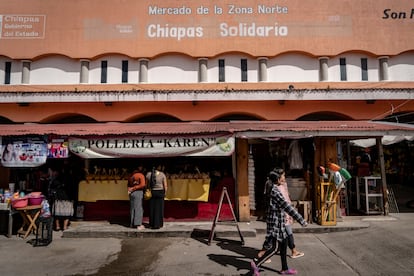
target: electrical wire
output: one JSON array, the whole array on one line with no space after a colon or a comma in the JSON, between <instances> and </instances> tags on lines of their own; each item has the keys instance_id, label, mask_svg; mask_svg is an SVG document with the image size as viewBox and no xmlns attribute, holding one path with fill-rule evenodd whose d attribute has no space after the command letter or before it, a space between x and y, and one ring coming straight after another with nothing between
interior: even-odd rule
<instances>
[{"instance_id":1,"label":"electrical wire","mask_svg":"<svg viewBox=\"0 0 414 276\"><path fill-rule=\"evenodd\" d=\"M394 107L391 103L391 108L390 110L383 113L371 119L372 121L376 120L380 119L378 118L384 119L384 115L385 117L388 113L388 115L392 115L393 114L395 110L397 110L401 107L405 105L411 101L412 100L406 100L406 101L402 103L396 107Z\"/></svg>"}]
</instances>

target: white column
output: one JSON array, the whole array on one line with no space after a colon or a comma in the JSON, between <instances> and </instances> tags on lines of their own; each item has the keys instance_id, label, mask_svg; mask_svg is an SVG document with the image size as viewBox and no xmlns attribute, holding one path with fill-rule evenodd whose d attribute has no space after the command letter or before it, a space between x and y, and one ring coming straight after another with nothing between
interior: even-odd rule
<instances>
[{"instance_id":1,"label":"white column","mask_svg":"<svg viewBox=\"0 0 414 276\"><path fill-rule=\"evenodd\" d=\"M22 63L22 81L21 79L22 84L29 84L30 82L30 71L31 61L29 60L23 60Z\"/></svg>"},{"instance_id":2,"label":"white column","mask_svg":"<svg viewBox=\"0 0 414 276\"><path fill-rule=\"evenodd\" d=\"M328 66L328 62L329 58L327 57L320 57L319 60L319 81L327 81L329 80L328 71L329 67Z\"/></svg>"},{"instance_id":3,"label":"white column","mask_svg":"<svg viewBox=\"0 0 414 276\"><path fill-rule=\"evenodd\" d=\"M208 58L200 58L198 59L199 63L198 80L200 82L207 82L208 78L207 76L207 72Z\"/></svg>"},{"instance_id":4,"label":"white column","mask_svg":"<svg viewBox=\"0 0 414 276\"><path fill-rule=\"evenodd\" d=\"M89 83L89 65L90 61L85 59L83 59L82 61L81 59L81 64L80 79L80 83Z\"/></svg>"},{"instance_id":5,"label":"white column","mask_svg":"<svg viewBox=\"0 0 414 276\"><path fill-rule=\"evenodd\" d=\"M385 81L389 80L388 67L388 63L389 57L387 56L382 56L378 58L379 62L379 80L381 81Z\"/></svg>"},{"instance_id":6,"label":"white column","mask_svg":"<svg viewBox=\"0 0 414 276\"><path fill-rule=\"evenodd\" d=\"M148 81L148 66L149 60L144 58L140 58L142 59L139 59L139 82L142 83L147 83Z\"/></svg>"},{"instance_id":7,"label":"white column","mask_svg":"<svg viewBox=\"0 0 414 276\"><path fill-rule=\"evenodd\" d=\"M4 61L0 59L1 64L0 67L0 84L4 84L5 80L5 61Z\"/></svg>"},{"instance_id":8,"label":"white column","mask_svg":"<svg viewBox=\"0 0 414 276\"><path fill-rule=\"evenodd\" d=\"M258 60L258 78L259 82L266 82L267 80L267 62L268 58L266 57L259 57Z\"/></svg>"}]
</instances>

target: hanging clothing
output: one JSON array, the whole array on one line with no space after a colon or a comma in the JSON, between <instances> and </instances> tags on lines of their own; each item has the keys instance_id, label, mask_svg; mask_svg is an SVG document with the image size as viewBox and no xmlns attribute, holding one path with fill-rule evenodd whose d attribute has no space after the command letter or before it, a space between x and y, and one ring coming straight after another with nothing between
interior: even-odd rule
<instances>
[{"instance_id":1,"label":"hanging clothing","mask_svg":"<svg viewBox=\"0 0 414 276\"><path fill-rule=\"evenodd\" d=\"M290 169L293 170L297 169L299 170L303 169L302 151L299 142L299 140L293 140L290 144L288 150L288 160Z\"/></svg>"}]
</instances>

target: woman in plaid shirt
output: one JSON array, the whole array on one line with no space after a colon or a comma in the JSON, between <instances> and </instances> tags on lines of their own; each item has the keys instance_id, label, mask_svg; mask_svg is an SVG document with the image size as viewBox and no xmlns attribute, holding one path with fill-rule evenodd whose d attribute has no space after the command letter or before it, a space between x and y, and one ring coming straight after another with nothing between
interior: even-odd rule
<instances>
[{"instance_id":1,"label":"woman in plaid shirt","mask_svg":"<svg viewBox=\"0 0 414 276\"><path fill-rule=\"evenodd\" d=\"M270 195L270 200L267 212L267 217L266 221L267 225L267 231L263 247L267 251L259 258L251 261L251 266L253 271L253 275L258 276L260 275L259 268L264 262L272 257L276 253L278 241L280 244L280 253L282 268L279 274L286 275L298 274L295 269L289 269L287 263L287 234L285 226L285 213L289 214L294 219L299 222L303 226L307 226L307 222L303 218L284 198L278 189L275 184L272 189ZM272 171L269 174L269 178L274 184L281 182L281 175L276 172Z\"/></svg>"}]
</instances>

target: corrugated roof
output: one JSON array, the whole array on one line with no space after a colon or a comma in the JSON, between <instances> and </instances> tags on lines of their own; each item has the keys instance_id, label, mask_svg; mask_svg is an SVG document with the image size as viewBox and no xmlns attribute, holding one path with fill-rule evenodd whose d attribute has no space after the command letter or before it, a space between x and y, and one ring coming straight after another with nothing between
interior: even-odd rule
<instances>
[{"instance_id":1,"label":"corrugated roof","mask_svg":"<svg viewBox=\"0 0 414 276\"><path fill-rule=\"evenodd\" d=\"M38 135L46 135L50 134L70 136L121 135L187 135L198 134L221 133L233 134L239 137L253 138L266 137L292 137L333 136L372 137L387 135L414 135L414 125L366 121L232 121L230 122L179 122L157 123L110 123L66 124L14 124L0 125L0 136L7 136Z\"/></svg>"},{"instance_id":2,"label":"corrugated roof","mask_svg":"<svg viewBox=\"0 0 414 276\"><path fill-rule=\"evenodd\" d=\"M0 125L0 135L6 136L15 135L28 135L32 134L41 135L46 134L69 135L117 135L140 134L147 134L151 135L162 134L184 134L207 133L228 132L228 123L209 123L187 122L169 122L167 123L98 123L76 124L32 124L10 125Z\"/></svg>"}]
</instances>

